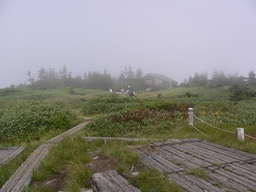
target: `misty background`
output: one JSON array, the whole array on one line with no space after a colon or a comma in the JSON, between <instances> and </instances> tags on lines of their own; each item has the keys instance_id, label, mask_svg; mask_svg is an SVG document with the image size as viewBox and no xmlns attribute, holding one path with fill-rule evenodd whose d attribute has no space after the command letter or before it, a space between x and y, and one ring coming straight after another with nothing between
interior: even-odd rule
<instances>
[{"instance_id":1,"label":"misty background","mask_svg":"<svg viewBox=\"0 0 256 192\"><path fill-rule=\"evenodd\" d=\"M136 70L141 68L144 74L155 73L166 75L180 83L197 73L206 73L210 76L216 71L222 71L226 74L237 74L247 76L250 71L256 71L256 0L163 0L159 1L149 0L131 0L127 1L113 0L98 0L93 1L85 0L46 0L42 1L24 0L0 0L0 89L11 85L29 84L28 70L32 77L38 78L38 72L43 66L46 70L53 68L60 71L65 65L73 76L82 75L89 71L107 72L114 76L118 77L125 67L129 66Z\"/></svg>"}]
</instances>

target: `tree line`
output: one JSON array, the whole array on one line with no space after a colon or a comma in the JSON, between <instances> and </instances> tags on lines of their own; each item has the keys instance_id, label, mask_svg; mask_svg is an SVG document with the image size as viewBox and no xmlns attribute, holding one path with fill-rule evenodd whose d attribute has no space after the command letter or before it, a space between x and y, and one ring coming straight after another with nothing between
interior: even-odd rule
<instances>
[{"instance_id":1,"label":"tree line","mask_svg":"<svg viewBox=\"0 0 256 192\"><path fill-rule=\"evenodd\" d=\"M210 80L208 77L208 75L207 73L203 73L201 74L195 73L193 77L190 76L187 81L186 78L183 83L180 84L180 86L185 87L206 87L213 88L226 86L230 86L236 84L242 85L247 85L252 87L256 87L256 75L252 69L248 74L248 76L246 77L239 75L237 74L239 73L233 74L225 75L223 71L215 71L212 76Z\"/></svg>"},{"instance_id":2,"label":"tree line","mask_svg":"<svg viewBox=\"0 0 256 192\"><path fill-rule=\"evenodd\" d=\"M96 71L90 71L81 76L80 75L73 77L71 72L67 68L66 66L63 66L62 69L57 72L54 68L45 69L43 66L38 72L37 78L33 77L29 70L27 74L28 76L28 80L29 84L25 85L33 89L51 89L67 87L76 88L84 88L93 89L108 90L119 91L122 89L127 88L128 84L137 90L141 90L146 89L143 79L143 73L141 69L133 70L132 67L126 67L121 72L118 78L112 77L110 73L109 73L105 69L103 73Z\"/></svg>"},{"instance_id":3,"label":"tree line","mask_svg":"<svg viewBox=\"0 0 256 192\"><path fill-rule=\"evenodd\" d=\"M142 70L140 68L133 71L132 67L125 67L118 77L113 77L105 69L103 73L95 71L93 72L89 71L82 76L72 76L72 73L68 70L66 66L63 66L62 69L57 72L54 68L45 69L43 66L38 72L37 78L33 77L30 71L28 71L28 80L29 84L24 86L32 87L30 88L35 89L50 89L67 87L76 88L81 88L96 89L107 90L111 89L114 91L119 91L124 88L125 89L129 85L136 90L146 90L147 86L143 78L144 75ZM230 86L231 89L238 88L246 89L251 88L256 88L256 75L252 69L249 73L247 77L236 74L230 74L226 75L223 71L218 71L216 70L210 78L209 78L207 73L195 73L193 77L192 75L177 86L184 87L202 87L215 88L219 87Z\"/></svg>"}]
</instances>

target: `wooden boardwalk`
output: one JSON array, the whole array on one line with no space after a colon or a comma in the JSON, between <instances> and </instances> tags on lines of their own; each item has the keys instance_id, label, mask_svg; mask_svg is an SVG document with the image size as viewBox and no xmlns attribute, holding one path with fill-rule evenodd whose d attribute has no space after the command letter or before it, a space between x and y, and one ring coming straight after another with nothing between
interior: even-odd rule
<instances>
[{"instance_id":1,"label":"wooden boardwalk","mask_svg":"<svg viewBox=\"0 0 256 192\"><path fill-rule=\"evenodd\" d=\"M8 147L0 148L0 164L6 164L12 159L15 157L24 150L24 147L20 146L22 147Z\"/></svg>"},{"instance_id":2,"label":"wooden boardwalk","mask_svg":"<svg viewBox=\"0 0 256 192\"><path fill-rule=\"evenodd\" d=\"M33 170L38 166L43 158L47 155L50 148L56 143L66 137L80 130L87 124L90 119L86 119L86 121L67 131L55 137L40 145L28 158L16 171L12 176L3 186L0 190L0 192L21 192L25 186L28 186L31 181L31 178Z\"/></svg>"},{"instance_id":3,"label":"wooden boardwalk","mask_svg":"<svg viewBox=\"0 0 256 192\"><path fill-rule=\"evenodd\" d=\"M169 179L180 185L186 191L192 192L207 191L207 192L214 191L227 191L256 192L256 155L247 153L234 149L196 139L180 139L182 140L172 139L165 142L158 142L146 147L142 147L137 149L141 160L145 165L156 169L163 173L167 174ZM197 171L206 175L201 177L195 173Z\"/></svg>"}]
</instances>

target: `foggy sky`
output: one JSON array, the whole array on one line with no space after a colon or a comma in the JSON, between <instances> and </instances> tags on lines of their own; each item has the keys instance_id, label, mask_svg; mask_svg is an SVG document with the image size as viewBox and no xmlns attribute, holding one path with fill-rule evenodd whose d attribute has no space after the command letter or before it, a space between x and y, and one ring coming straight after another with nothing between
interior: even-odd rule
<instances>
[{"instance_id":1,"label":"foggy sky","mask_svg":"<svg viewBox=\"0 0 256 192\"><path fill-rule=\"evenodd\" d=\"M33 77L37 78L38 72L42 66L46 69L53 68L58 72L64 65L72 72L72 76L81 75L89 71L97 71L103 73L105 69L114 77L118 77L121 71L126 67L131 66L134 70L141 68L144 74L151 73L163 74L179 82L197 73L207 72L209 76L216 70L222 71L226 74L234 74L238 72L239 75L247 76L249 71L256 71L256 0L250 0L124 0L44 0L40 1L30 0L0 0L0 89L13 84L28 83L27 71L31 71Z\"/></svg>"}]
</instances>

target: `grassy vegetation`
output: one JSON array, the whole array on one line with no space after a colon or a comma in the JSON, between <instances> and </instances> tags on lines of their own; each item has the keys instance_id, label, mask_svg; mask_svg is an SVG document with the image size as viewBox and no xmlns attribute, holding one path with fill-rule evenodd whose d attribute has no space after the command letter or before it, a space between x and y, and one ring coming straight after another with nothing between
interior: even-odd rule
<instances>
[{"instance_id":1,"label":"grassy vegetation","mask_svg":"<svg viewBox=\"0 0 256 192\"><path fill-rule=\"evenodd\" d=\"M60 142L52 148L49 154L42 162L40 166L33 174L32 183L25 191L77 191L81 188L90 187L89 179L94 172L104 170L98 165L106 163L110 168L116 170L142 191L182 191L180 187L168 181L167 177L154 170L145 168L139 161L138 155L128 146L143 145L150 141L138 142L102 141L85 142L81 136L141 137L146 138L155 138L161 140L173 138L197 138L256 154L256 141L248 138L243 142L237 140L235 134L217 130L195 119L194 124L204 135L187 125L187 107L193 107L195 115L206 122L223 129L235 132L237 127L244 127L246 134L256 137L255 121L256 109L255 100L246 100L235 103L229 100L230 94L227 87L215 89L197 88L177 88L154 92L138 93L139 100L132 99L125 95L121 95L108 92L80 89L40 90L28 90L8 91L0 96L0 146L25 145L26 149L23 153L6 165L0 165L0 182L1 186L15 170L39 144L77 124L86 116L90 116L95 119L81 131L75 135ZM187 173L204 178L205 174L198 170L192 170ZM138 176L132 176L131 171L141 172ZM187 97L187 92L198 97Z\"/></svg>"},{"instance_id":2,"label":"grassy vegetation","mask_svg":"<svg viewBox=\"0 0 256 192\"><path fill-rule=\"evenodd\" d=\"M208 177L207 172L204 170L197 168L193 168L195 169L191 169L187 171L187 173L203 179L207 179Z\"/></svg>"}]
</instances>

